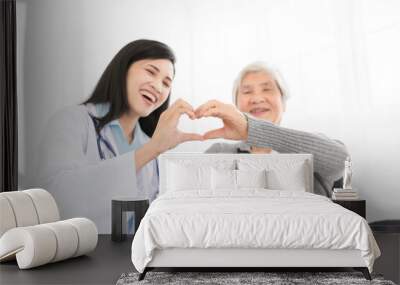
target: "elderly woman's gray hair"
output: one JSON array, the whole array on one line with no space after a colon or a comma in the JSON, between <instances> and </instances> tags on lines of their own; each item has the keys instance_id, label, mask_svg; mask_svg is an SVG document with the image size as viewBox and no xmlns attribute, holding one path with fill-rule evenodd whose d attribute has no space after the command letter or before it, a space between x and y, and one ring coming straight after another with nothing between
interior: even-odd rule
<instances>
[{"instance_id":1,"label":"elderly woman's gray hair","mask_svg":"<svg viewBox=\"0 0 400 285\"><path fill-rule=\"evenodd\" d=\"M255 62L246 66L242 69L234 82L232 96L233 94L233 101L236 106L237 104L237 97L239 89L243 79L248 73L257 72L264 72L268 74L273 77L277 86L280 91L282 98L283 104L286 104L286 101L289 97L288 91L284 80L281 74L278 69L274 67L263 62Z\"/></svg>"}]
</instances>

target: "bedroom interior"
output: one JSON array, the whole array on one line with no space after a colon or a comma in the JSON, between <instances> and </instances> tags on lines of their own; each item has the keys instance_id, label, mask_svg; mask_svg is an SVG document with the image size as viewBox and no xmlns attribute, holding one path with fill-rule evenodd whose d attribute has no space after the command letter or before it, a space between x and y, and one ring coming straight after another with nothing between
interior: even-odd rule
<instances>
[{"instance_id":1,"label":"bedroom interior","mask_svg":"<svg viewBox=\"0 0 400 285\"><path fill-rule=\"evenodd\" d=\"M0 284L181 284L195 281L205 284L305 284L309 283L340 284L400 284L400 196L397 184L400 137L398 130L400 98L396 75L400 60L400 4L396 1L273 0L248 2L244 1L120 0L116 1L96 0L71 1L61 0L6 0L1 2L1 120L0 259ZM181 97L195 108L214 98L229 105L232 101L232 84L239 70L251 62L262 60L277 66L284 76L290 96L281 123L282 127L329 137L344 143L349 156L342 164L341 178L328 191L327 197L315 192L315 155L308 153L251 154L205 153L215 143L236 143L222 138L185 142L158 156L159 194L155 200L110 191L96 195L101 179L94 180L88 196L71 189L72 195L59 196L37 183L39 165L38 149L50 120L59 110L85 101L112 57L123 45L137 39L154 39L165 43L172 48L177 58L170 104ZM218 117L191 118L182 115L177 128L184 132L200 134L224 126ZM114 173L109 183L123 183ZM71 169L81 166L72 162Z\"/></svg>"}]
</instances>

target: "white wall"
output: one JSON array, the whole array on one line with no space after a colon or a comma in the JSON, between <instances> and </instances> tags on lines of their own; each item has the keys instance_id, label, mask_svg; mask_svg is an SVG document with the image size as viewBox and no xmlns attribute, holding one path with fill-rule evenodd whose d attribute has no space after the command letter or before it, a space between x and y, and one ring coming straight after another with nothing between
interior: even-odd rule
<instances>
[{"instance_id":1,"label":"white wall","mask_svg":"<svg viewBox=\"0 0 400 285\"><path fill-rule=\"evenodd\" d=\"M55 0L17 0L18 34L18 86L20 109L20 182L22 188L31 186L32 177L35 173L34 153L46 122L51 115L64 106L80 103L88 97L103 70L114 54L127 42L140 38L157 39L170 45L178 57L176 79L173 86L173 101L180 96L195 106L215 98L230 103L232 81L241 67L254 60L263 60L277 64L287 80L293 98L289 100L283 126L322 133L345 142L354 159L354 184L359 190L362 198L367 199L367 216L369 221L400 218L400 193L397 179L400 175L398 164L400 160L400 134L398 125L400 121L400 86L396 77L400 63L400 1L326 0L259 0L251 1L239 0L221 1L149 0L145 1L123 0L114 1L102 0L67 1ZM182 122L182 129L201 132L220 124L216 119L193 124L186 120ZM212 141L203 143L186 143L178 147L176 151L203 151Z\"/></svg>"}]
</instances>

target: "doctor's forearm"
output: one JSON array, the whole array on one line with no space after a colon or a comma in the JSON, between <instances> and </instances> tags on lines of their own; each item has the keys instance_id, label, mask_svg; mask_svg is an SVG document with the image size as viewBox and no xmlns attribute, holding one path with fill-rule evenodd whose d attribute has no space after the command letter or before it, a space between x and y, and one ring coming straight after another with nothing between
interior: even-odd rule
<instances>
[{"instance_id":1,"label":"doctor's forearm","mask_svg":"<svg viewBox=\"0 0 400 285\"><path fill-rule=\"evenodd\" d=\"M154 144L151 140L149 142L145 144L140 148L135 151L135 162L136 172L140 170L142 167L155 158L161 153Z\"/></svg>"}]
</instances>

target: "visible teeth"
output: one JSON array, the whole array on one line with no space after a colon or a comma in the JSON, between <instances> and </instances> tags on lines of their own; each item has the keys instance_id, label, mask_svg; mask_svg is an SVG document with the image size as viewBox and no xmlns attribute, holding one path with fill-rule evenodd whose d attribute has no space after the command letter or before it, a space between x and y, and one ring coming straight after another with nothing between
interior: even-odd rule
<instances>
[{"instance_id":1,"label":"visible teeth","mask_svg":"<svg viewBox=\"0 0 400 285\"><path fill-rule=\"evenodd\" d=\"M147 93L142 95L145 97L153 103L154 103L158 100L153 96L154 95L148 94Z\"/></svg>"},{"instance_id":2,"label":"visible teeth","mask_svg":"<svg viewBox=\"0 0 400 285\"><path fill-rule=\"evenodd\" d=\"M143 94L143 95L148 101L153 102L152 98L151 98L148 96Z\"/></svg>"},{"instance_id":3,"label":"visible teeth","mask_svg":"<svg viewBox=\"0 0 400 285\"><path fill-rule=\"evenodd\" d=\"M251 112L252 113L259 112L263 112L269 110L265 108L254 108L256 109L252 109Z\"/></svg>"}]
</instances>

